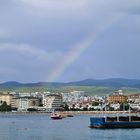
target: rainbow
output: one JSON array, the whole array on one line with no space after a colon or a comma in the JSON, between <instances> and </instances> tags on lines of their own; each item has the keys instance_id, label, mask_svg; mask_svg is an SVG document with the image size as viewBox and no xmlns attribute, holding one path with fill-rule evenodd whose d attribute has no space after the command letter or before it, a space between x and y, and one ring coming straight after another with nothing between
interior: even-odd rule
<instances>
[{"instance_id":1,"label":"rainbow","mask_svg":"<svg viewBox=\"0 0 140 140\"><path fill-rule=\"evenodd\" d=\"M51 72L50 75L49 73L47 79L44 79L50 82L53 82L57 80L64 72L67 68L69 66L78 58L79 58L82 53L87 49L95 42L95 40L99 38L99 36L112 26L113 24L114 23L120 19L120 16L117 17L113 17L109 22L105 23L104 22L102 28L98 29L99 30L94 33L93 33L90 35L83 41L74 45L75 46L71 47L70 51L66 53L64 57L63 56L61 60L58 64Z\"/></svg>"},{"instance_id":2,"label":"rainbow","mask_svg":"<svg viewBox=\"0 0 140 140\"><path fill-rule=\"evenodd\" d=\"M65 55L57 66L53 70L49 75L47 79L47 81L51 81L52 82L58 78L67 68L67 67L73 63L82 53L83 52L88 48L91 43L91 40L87 40L83 42L75 45L69 52L65 54Z\"/></svg>"}]
</instances>

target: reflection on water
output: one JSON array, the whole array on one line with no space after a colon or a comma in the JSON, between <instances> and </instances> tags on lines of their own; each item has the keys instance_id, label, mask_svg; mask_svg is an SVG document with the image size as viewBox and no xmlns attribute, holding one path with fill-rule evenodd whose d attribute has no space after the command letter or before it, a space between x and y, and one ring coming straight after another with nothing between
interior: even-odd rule
<instances>
[{"instance_id":1,"label":"reflection on water","mask_svg":"<svg viewBox=\"0 0 140 140\"><path fill-rule=\"evenodd\" d=\"M140 138L140 129L108 129L110 130L104 129L91 129L88 127L89 123L89 120L90 116L88 115L77 115L71 118L65 118L61 120L52 120L48 117L50 116L38 115L8 115L10 116L8 116L4 115L0 116L0 140L139 140Z\"/></svg>"}]
</instances>

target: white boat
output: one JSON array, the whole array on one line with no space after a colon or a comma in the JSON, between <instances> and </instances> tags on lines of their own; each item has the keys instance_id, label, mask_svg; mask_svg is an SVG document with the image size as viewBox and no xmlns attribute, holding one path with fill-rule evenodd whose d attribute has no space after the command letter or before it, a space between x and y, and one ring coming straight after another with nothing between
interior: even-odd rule
<instances>
[{"instance_id":1,"label":"white boat","mask_svg":"<svg viewBox=\"0 0 140 140\"><path fill-rule=\"evenodd\" d=\"M50 117L51 117L51 119L57 120L58 119L62 119L63 118L62 115L61 115L57 113L52 113Z\"/></svg>"}]
</instances>

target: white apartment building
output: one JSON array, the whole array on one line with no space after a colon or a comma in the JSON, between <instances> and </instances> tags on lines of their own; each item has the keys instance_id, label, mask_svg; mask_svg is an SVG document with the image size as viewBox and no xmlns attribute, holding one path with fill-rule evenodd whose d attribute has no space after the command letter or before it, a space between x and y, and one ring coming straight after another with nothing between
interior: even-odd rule
<instances>
[{"instance_id":1,"label":"white apartment building","mask_svg":"<svg viewBox=\"0 0 140 140\"><path fill-rule=\"evenodd\" d=\"M24 96L26 97L17 97L13 98L11 104L12 108L17 108L19 112L20 111L27 111L29 107L30 108L37 108L39 106L40 102L40 101L38 98L34 97L30 97Z\"/></svg>"},{"instance_id":2,"label":"white apartment building","mask_svg":"<svg viewBox=\"0 0 140 140\"><path fill-rule=\"evenodd\" d=\"M43 106L48 110L53 110L51 111L58 109L60 109L62 104L62 96L59 94L50 94L45 96L44 94L43 99Z\"/></svg>"},{"instance_id":3,"label":"white apartment building","mask_svg":"<svg viewBox=\"0 0 140 140\"><path fill-rule=\"evenodd\" d=\"M11 104L12 97L14 97L10 94L6 94L8 93L0 95L0 104L1 106L3 102L6 102L8 106L9 105Z\"/></svg>"}]
</instances>

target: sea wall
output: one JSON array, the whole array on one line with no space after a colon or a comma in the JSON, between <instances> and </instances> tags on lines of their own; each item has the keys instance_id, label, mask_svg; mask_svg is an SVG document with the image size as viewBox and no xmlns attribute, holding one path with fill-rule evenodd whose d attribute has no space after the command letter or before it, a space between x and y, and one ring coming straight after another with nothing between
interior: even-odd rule
<instances>
[{"instance_id":1,"label":"sea wall","mask_svg":"<svg viewBox=\"0 0 140 140\"><path fill-rule=\"evenodd\" d=\"M64 115L83 115L81 114L85 115L83 114L87 115L85 114L90 115L94 114L92 115L96 114L94 115L99 114L103 114L101 115L105 114L103 115L108 114L120 114L118 115L125 114L129 114L129 111L60 111L62 112L57 111L57 113ZM48 112L0 112L0 115L49 115L52 113ZM131 115L135 115L134 114L136 115L136 113L131 113Z\"/></svg>"}]
</instances>

